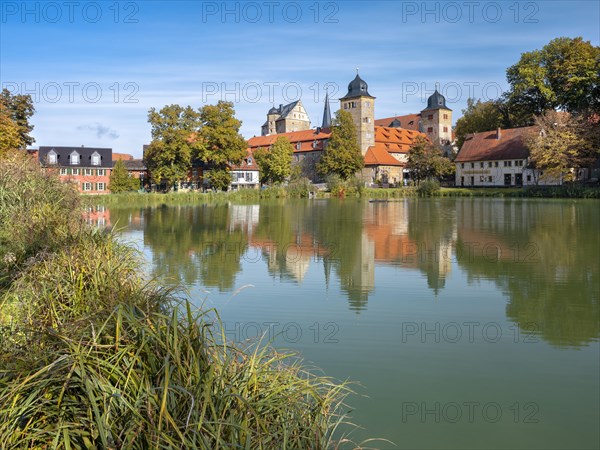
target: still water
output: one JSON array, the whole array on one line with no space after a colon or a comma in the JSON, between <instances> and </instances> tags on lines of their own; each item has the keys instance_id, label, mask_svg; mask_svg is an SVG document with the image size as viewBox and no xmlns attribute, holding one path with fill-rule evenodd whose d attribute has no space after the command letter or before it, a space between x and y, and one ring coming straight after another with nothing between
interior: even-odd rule
<instances>
[{"instance_id":1,"label":"still water","mask_svg":"<svg viewBox=\"0 0 600 450\"><path fill-rule=\"evenodd\" d=\"M272 338L276 347L300 351L305 360L338 380L355 380L358 394L349 398L353 421L363 428L351 435L357 443L372 436L393 441L372 444L380 448L427 449L600 449L600 202L594 201L455 198L451 199L409 199L390 202L319 200L107 210L105 219L122 230L123 237L139 246L147 257L149 273L186 286L196 304L218 309L229 339L241 341L262 335Z\"/></svg>"}]
</instances>

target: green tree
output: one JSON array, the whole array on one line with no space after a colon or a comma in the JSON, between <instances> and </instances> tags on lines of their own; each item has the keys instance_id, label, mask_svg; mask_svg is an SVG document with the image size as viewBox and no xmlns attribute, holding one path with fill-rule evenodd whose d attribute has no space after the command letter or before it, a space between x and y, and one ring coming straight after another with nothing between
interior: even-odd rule
<instances>
[{"instance_id":1,"label":"green tree","mask_svg":"<svg viewBox=\"0 0 600 450\"><path fill-rule=\"evenodd\" d=\"M468 134L493 130L501 126L502 115L496 102L492 101L483 102L472 98L467 99L467 108L462 110L463 116L457 120L455 128L456 144L460 150Z\"/></svg>"},{"instance_id":2,"label":"green tree","mask_svg":"<svg viewBox=\"0 0 600 450\"><path fill-rule=\"evenodd\" d=\"M31 118L35 111L32 100L30 95L12 95L8 89L3 89L0 95L0 104L2 104L10 117L16 125L18 129L20 145L17 148L24 148L34 143L35 139L28 134L33 130L34 126L29 123L29 119Z\"/></svg>"},{"instance_id":3,"label":"green tree","mask_svg":"<svg viewBox=\"0 0 600 450\"><path fill-rule=\"evenodd\" d=\"M19 149L21 146L21 142L19 128L10 116L4 105L0 102L0 157L5 156L8 152Z\"/></svg>"},{"instance_id":4,"label":"green tree","mask_svg":"<svg viewBox=\"0 0 600 450\"><path fill-rule=\"evenodd\" d=\"M211 166L209 181L214 188L224 190L231 184L230 165L238 165L246 155L248 145L239 132L242 122L236 118L233 103L220 101L215 105L205 105L200 111L201 128L199 135L202 145L197 147L197 151L194 156Z\"/></svg>"},{"instance_id":5,"label":"green tree","mask_svg":"<svg viewBox=\"0 0 600 450\"><path fill-rule=\"evenodd\" d=\"M442 176L452 174L455 169L454 164L447 158L443 156L441 149L422 136L418 136L408 152L408 160L405 168L410 170L413 177L419 185L421 180L432 178L438 178Z\"/></svg>"},{"instance_id":6,"label":"green tree","mask_svg":"<svg viewBox=\"0 0 600 450\"><path fill-rule=\"evenodd\" d=\"M530 160L536 168L543 171L542 180L560 180L568 182L575 181L576 177L575 169L579 168L588 167L598 158L600 148L595 146L587 139L589 126L588 120L581 116L574 116L567 112L560 112L549 110L543 114L536 117L535 122L540 129L539 133L533 133L525 139L530 152Z\"/></svg>"},{"instance_id":7,"label":"green tree","mask_svg":"<svg viewBox=\"0 0 600 450\"><path fill-rule=\"evenodd\" d=\"M140 183L139 179L130 176L122 160L118 160L113 167L110 177L109 186L109 190L113 193L132 191L138 190L140 187Z\"/></svg>"},{"instance_id":8,"label":"green tree","mask_svg":"<svg viewBox=\"0 0 600 450\"><path fill-rule=\"evenodd\" d=\"M551 41L540 50L523 53L519 61L507 69L507 79L510 85L510 90L507 95L508 104L515 110L521 110L521 115L528 113L530 122L533 115L542 115L547 109L564 110L574 113L587 111L600 112L600 47L593 46L589 41L585 41L580 37L574 38L560 37Z\"/></svg>"},{"instance_id":9,"label":"green tree","mask_svg":"<svg viewBox=\"0 0 600 450\"><path fill-rule=\"evenodd\" d=\"M342 110L337 110L331 129L331 135L327 145L324 150L320 161L317 166L317 172L323 176L330 174L338 174L342 179L346 180L352 177L360 170L364 167L364 159L357 141L357 133L350 113Z\"/></svg>"},{"instance_id":10,"label":"green tree","mask_svg":"<svg viewBox=\"0 0 600 450\"><path fill-rule=\"evenodd\" d=\"M283 136L279 136L268 150L264 148L260 148L253 153L260 170L261 183L280 183L291 177L292 171L293 146L287 137Z\"/></svg>"},{"instance_id":11,"label":"green tree","mask_svg":"<svg viewBox=\"0 0 600 450\"><path fill-rule=\"evenodd\" d=\"M166 182L169 187L181 180L186 178L191 166L192 156L199 151L202 146L202 140L197 138L201 127L200 117L198 113L189 106L185 107L178 105L167 105L157 112L155 108L149 109L148 120L152 127L152 141L144 155L144 160L147 166L152 180L156 183Z\"/></svg>"}]
</instances>

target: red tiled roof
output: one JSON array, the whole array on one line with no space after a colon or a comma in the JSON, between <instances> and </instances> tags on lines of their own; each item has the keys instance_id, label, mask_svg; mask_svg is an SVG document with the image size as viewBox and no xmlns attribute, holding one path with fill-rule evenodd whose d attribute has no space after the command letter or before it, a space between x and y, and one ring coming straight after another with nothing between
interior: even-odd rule
<instances>
[{"instance_id":1,"label":"red tiled roof","mask_svg":"<svg viewBox=\"0 0 600 450\"><path fill-rule=\"evenodd\" d=\"M260 170L253 155L252 149L248 149L247 152L247 156L242 160L241 164L237 165L230 165L230 169L233 170L251 170L256 171ZM250 159L252 160L249 164L248 160Z\"/></svg>"},{"instance_id":2,"label":"red tiled roof","mask_svg":"<svg viewBox=\"0 0 600 450\"><path fill-rule=\"evenodd\" d=\"M277 138L281 136L286 136L294 146L294 152L301 152L323 150L323 142L330 137L331 133L329 129L324 129L317 133L316 130L310 129L312 130L306 130L262 136L257 136L249 139L248 144L250 149L267 148L274 143ZM300 143L300 148L298 148L298 143Z\"/></svg>"},{"instance_id":3,"label":"red tiled roof","mask_svg":"<svg viewBox=\"0 0 600 450\"><path fill-rule=\"evenodd\" d=\"M408 130L403 128L395 128L379 126L375 126L375 139L376 147L380 148L392 153L407 153L414 141L419 136L427 137L426 135L420 132L412 130Z\"/></svg>"},{"instance_id":4,"label":"red tiled roof","mask_svg":"<svg viewBox=\"0 0 600 450\"><path fill-rule=\"evenodd\" d=\"M393 166L402 166L403 164L391 155L384 149L376 145L369 148L364 158L364 162L366 166L374 165Z\"/></svg>"},{"instance_id":5,"label":"red tiled roof","mask_svg":"<svg viewBox=\"0 0 600 450\"><path fill-rule=\"evenodd\" d=\"M466 139L454 162L463 162L493 160L524 159L529 156L529 151L525 145L525 136L533 131L538 130L536 126L500 130L500 139L497 139L497 130L491 131L476 133Z\"/></svg>"},{"instance_id":6,"label":"red tiled roof","mask_svg":"<svg viewBox=\"0 0 600 450\"><path fill-rule=\"evenodd\" d=\"M132 155L128 154L121 153L117 153L113 152L112 154L112 158L113 162L119 160L132 160L134 159Z\"/></svg>"},{"instance_id":7,"label":"red tiled roof","mask_svg":"<svg viewBox=\"0 0 600 450\"><path fill-rule=\"evenodd\" d=\"M421 113L411 114L400 116L396 116L387 118L377 119L375 121L375 126L380 126L389 127L392 121L396 118L401 124L401 128L411 130L418 131L419 120L421 119Z\"/></svg>"}]
</instances>

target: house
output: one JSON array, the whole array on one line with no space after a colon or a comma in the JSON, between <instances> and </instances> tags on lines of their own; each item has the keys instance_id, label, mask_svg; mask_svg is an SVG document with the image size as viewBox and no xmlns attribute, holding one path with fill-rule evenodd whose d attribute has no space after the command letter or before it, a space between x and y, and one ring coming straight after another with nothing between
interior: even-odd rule
<instances>
[{"instance_id":1,"label":"house","mask_svg":"<svg viewBox=\"0 0 600 450\"><path fill-rule=\"evenodd\" d=\"M234 190L249 188L257 189L260 186L259 169L250 151L239 165L233 165L230 167L232 180L231 188Z\"/></svg>"},{"instance_id":2,"label":"house","mask_svg":"<svg viewBox=\"0 0 600 450\"><path fill-rule=\"evenodd\" d=\"M456 186L478 186L482 187L507 186L522 186L538 184L543 173L529 165L529 151L524 141L528 135L539 130L535 126L527 127L508 129L501 129L473 134L467 137L455 160L456 168ZM545 180L543 184L560 184L556 181Z\"/></svg>"},{"instance_id":3,"label":"house","mask_svg":"<svg viewBox=\"0 0 600 450\"><path fill-rule=\"evenodd\" d=\"M75 184L80 192L87 194L105 194L109 193L108 189L109 179L112 168L112 149L108 148L74 147L62 147L41 146L38 151L38 159L41 165L48 170L53 170L57 171L61 180Z\"/></svg>"},{"instance_id":4,"label":"house","mask_svg":"<svg viewBox=\"0 0 600 450\"><path fill-rule=\"evenodd\" d=\"M267 119L260 129L263 136L271 134L283 133L293 131L310 130L310 119L300 99L289 104L285 105L280 104L278 108L272 107L267 114Z\"/></svg>"},{"instance_id":5,"label":"house","mask_svg":"<svg viewBox=\"0 0 600 450\"><path fill-rule=\"evenodd\" d=\"M140 187L147 185L149 181L148 171L143 159L137 159L132 156L133 155L121 153L113 153L113 167L118 160L122 161L130 177L136 178L140 180Z\"/></svg>"}]
</instances>

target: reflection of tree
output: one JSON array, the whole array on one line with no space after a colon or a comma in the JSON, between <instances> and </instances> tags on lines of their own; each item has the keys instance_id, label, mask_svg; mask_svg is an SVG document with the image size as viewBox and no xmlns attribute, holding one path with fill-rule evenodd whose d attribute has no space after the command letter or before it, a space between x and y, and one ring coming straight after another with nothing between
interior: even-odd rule
<instances>
[{"instance_id":1,"label":"reflection of tree","mask_svg":"<svg viewBox=\"0 0 600 450\"><path fill-rule=\"evenodd\" d=\"M408 260L413 262L427 277L428 287L434 291L436 295L445 285L446 276L451 269L451 251L455 221L455 215L456 203L454 199L418 199L409 203L408 212L409 219L408 234L416 246L407 252Z\"/></svg>"},{"instance_id":2,"label":"reflection of tree","mask_svg":"<svg viewBox=\"0 0 600 450\"><path fill-rule=\"evenodd\" d=\"M236 274L241 270L240 259L247 247L247 236L240 228L228 227L228 205L203 205L196 207L185 206L150 208L144 210L145 218L144 243L152 249L154 274L167 277L178 282L192 284L199 280L206 286L225 290L233 288Z\"/></svg>"},{"instance_id":3,"label":"reflection of tree","mask_svg":"<svg viewBox=\"0 0 600 450\"><path fill-rule=\"evenodd\" d=\"M600 241L597 228L600 214L596 205L588 203L570 204L547 202L470 202L466 200L459 205L458 231L459 243L480 244L478 248L497 249L495 254L488 252L486 256L475 248L471 255L459 258L459 263L470 277L481 277L493 280L509 295L510 300L507 306L507 316L523 330L540 333L543 338L554 345L582 345L600 336L600 262L598 256Z\"/></svg>"}]
</instances>

